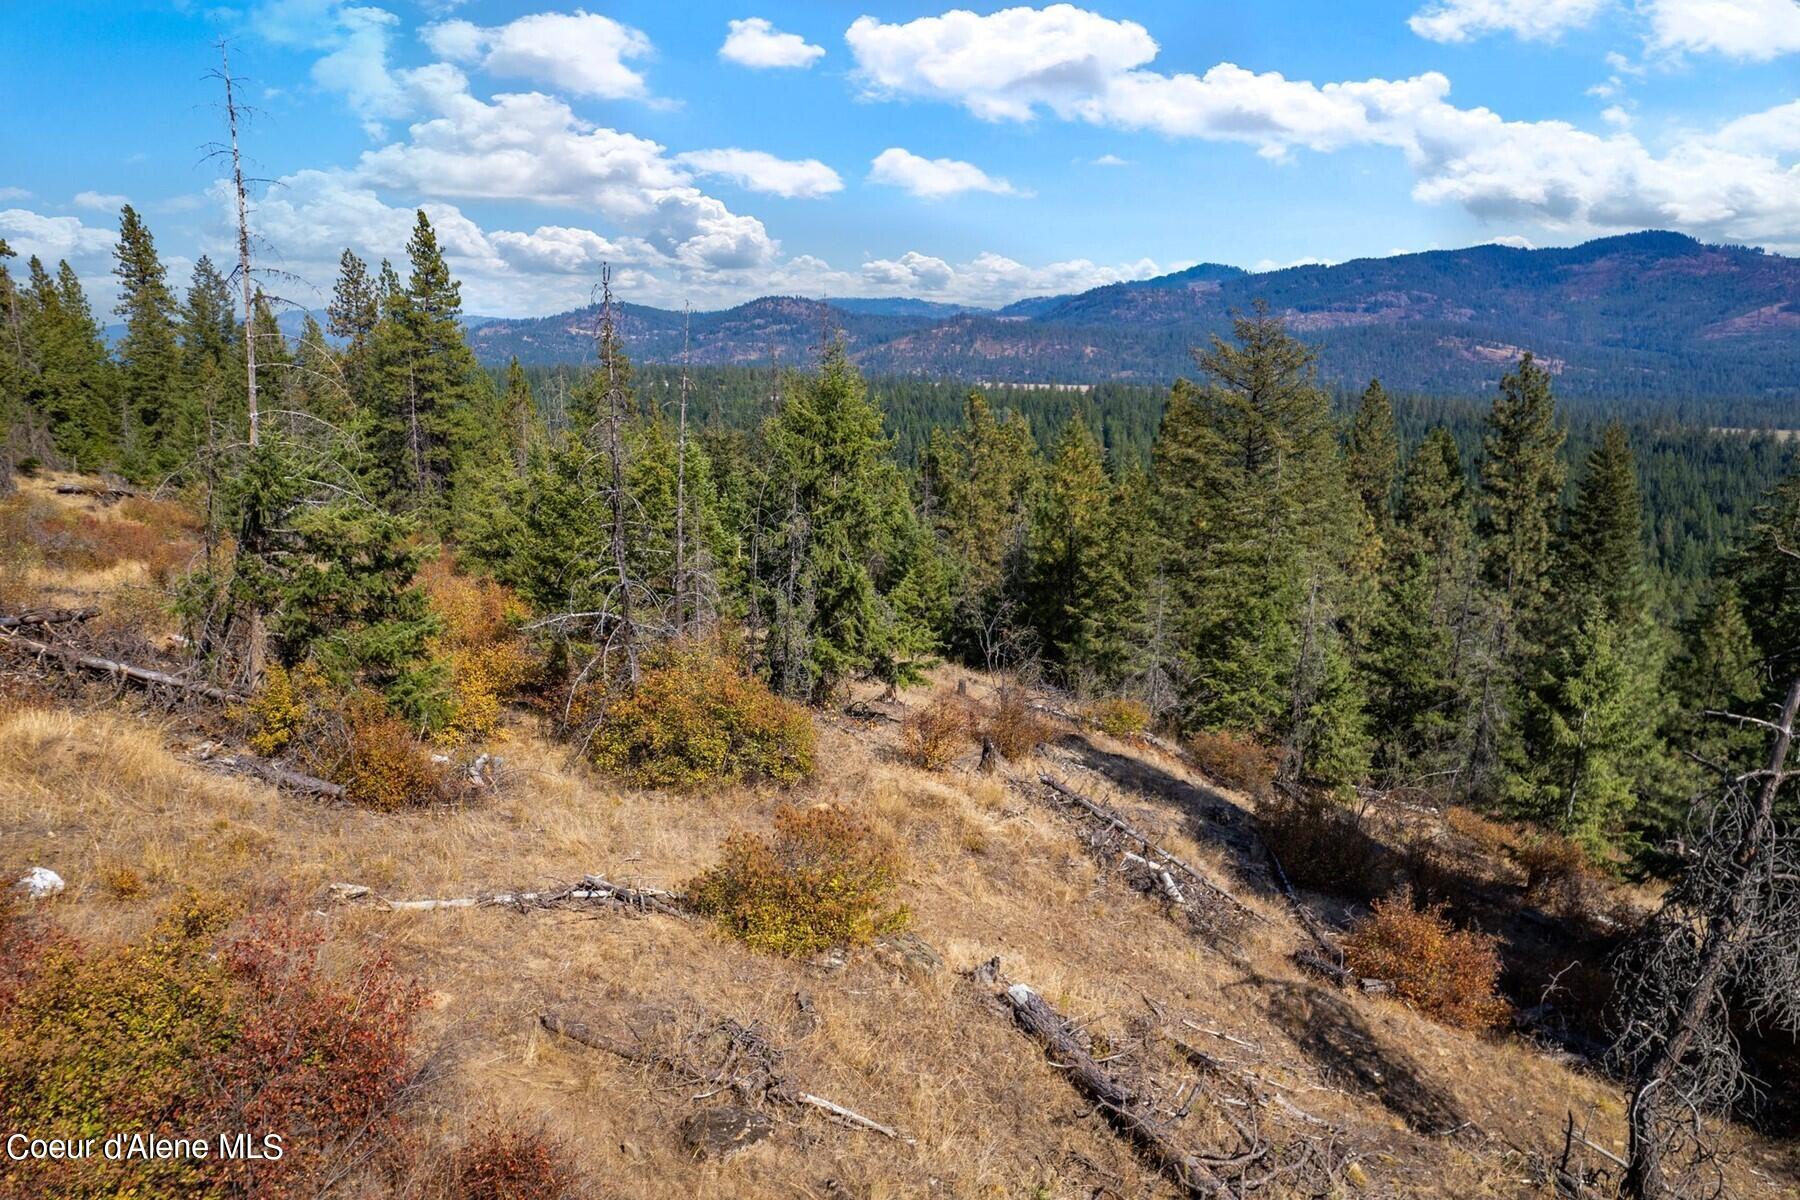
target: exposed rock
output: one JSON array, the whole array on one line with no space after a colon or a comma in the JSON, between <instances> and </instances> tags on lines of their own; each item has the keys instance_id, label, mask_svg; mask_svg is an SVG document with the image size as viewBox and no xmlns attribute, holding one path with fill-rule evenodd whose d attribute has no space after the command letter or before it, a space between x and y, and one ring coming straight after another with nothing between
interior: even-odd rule
<instances>
[{"instance_id":1,"label":"exposed rock","mask_svg":"<svg viewBox=\"0 0 1800 1200\"><path fill-rule=\"evenodd\" d=\"M844 969L848 961L848 952L843 946L835 946L815 956L810 960L810 964L814 969L824 973L834 973Z\"/></svg>"},{"instance_id":2,"label":"exposed rock","mask_svg":"<svg viewBox=\"0 0 1800 1200\"><path fill-rule=\"evenodd\" d=\"M810 995L804 991L797 991L794 996L796 1014L789 1024L791 1036L798 1040L802 1040L815 1032L819 1028L821 1021L817 1008Z\"/></svg>"},{"instance_id":3,"label":"exposed rock","mask_svg":"<svg viewBox=\"0 0 1800 1200\"><path fill-rule=\"evenodd\" d=\"M32 867L12 885L14 891L31 900L42 900L61 893L65 887L65 881L55 872L43 867Z\"/></svg>"},{"instance_id":4,"label":"exposed rock","mask_svg":"<svg viewBox=\"0 0 1800 1200\"><path fill-rule=\"evenodd\" d=\"M722 1160L768 1137L774 1128L770 1119L761 1113L734 1104L704 1109L690 1116L682 1125L681 1136L684 1147L696 1157Z\"/></svg>"},{"instance_id":5,"label":"exposed rock","mask_svg":"<svg viewBox=\"0 0 1800 1200\"><path fill-rule=\"evenodd\" d=\"M897 969L918 971L925 974L934 974L944 969L944 961L935 949L917 934L908 931L882 937L875 942L874 951L877 958L884 963Z\"/></svg>"}]
</instances>

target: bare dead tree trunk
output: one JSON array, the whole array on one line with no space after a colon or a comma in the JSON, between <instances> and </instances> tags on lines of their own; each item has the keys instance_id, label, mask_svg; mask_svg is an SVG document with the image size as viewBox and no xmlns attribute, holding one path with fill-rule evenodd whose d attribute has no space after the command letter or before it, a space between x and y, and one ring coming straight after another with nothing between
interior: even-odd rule
<instances>
[{"instance_id":1,"label":"bare dead tree trunk","mask_svg":"<svg viewBox=\"0 0 1800 1200\"><path fill-rule=\"evenodd\" d=\"M247 381L248 441L253 446L259 442L260 422L250 252L250 238L247 220L247 194L243 175L238 133L239 111L235 97L235 81L229 70L227 43L222 38L219 44L221 58L220 77L224 86L237 225L238 270L245 316L245 353Z\"/></svg>"},{"instance_id":2,"label":"bare dead tree trunk","mask_svg":"<svg viewBox=\"0 0 1800 1200\"><path fill-rule=\"evenodd\" d=\"M603 367L606 373L607 443L611 483L611 552L617 576L619 595L619 629L633 687L640 681L640 675L626 547L626 490L621 427L623 399L616 368L616 328L610 284L610 265L602 265L602 315L598 333Z\"/></svg>"},{"instance_id":3,"label":"bare dead tree trunk","mask_svg":"<svg viewBox=\"0 0 1800 1200\"><path fill-rule=\"evenodd\" d=\"M1729 857L1736 877L1716 909L1706 915L1706 929L1692 981L1666 1021L1661 1045L1638 1070L1628 1115L1630 1129L1629 1166L1624 1183L1624 1194L1634 1200L1673 1200L1677 1193L1667 1176L1665 1134L1668 1113L1684 1101L1671 1093L1678 1090L1678 1076L1718 1003L1722 1003L1721 988L1744 954L1746 943L1758 933L1757 889L1766 881L1758 869L1776 852L1775 799L1788 774L1786 761L1791 750L1796 717L1800 710L1800 677L1791 683L1778 723L1758 722L1774 732L1768 767L1751 775L1762 778L1755 809Z\"/></svg>"},{"instance_id":4,"label":"bare dead tree trunk","mask_svg":"<svg viewBox=\"0 0 1800 1200\"><path fill-rule=\"evenodd\" d=\"M237 226L238 271L244 309L245 349L248 443L253 448L259 444L260 426L255 317L251 275L250 238L247 216L248 207L238 134L239 110L236 99L236 82L230 71L227 41L221 38L219 45L221 64L219 75L224 87ZM252 605L248 617L248 685L255 689L266 670L267 636L263 615L259 607Z\"/></svg>"},{"instance_id":5,"label":"bare dead tree trunk","mask_svg":"<svg viewBox=\"0 0 1800 1200\"><path fill-rule=\"evenodd\" d=\"M1068 1022L1027 985L1014 982L1002 994L1019 1026L1039 1041L1073 1086L1093 1103L1122 1136L1135 1144L1148 1162L1172 1179L1186 1196L1216 1197L1226 1192L1224 1181L1195 1155L1179 1147L1166 1127L1157 1121L1141 1100L1094 1061L1073 1035Z\"/></svg>"},{"instance_id":6,"label":"bare dead tree trunk","mask_svg":"<svg viewBox=\"0 0 1800 1200\"><path fill-rule=\"evenodd\" d=\"M684 306L682 369L680 384L677 449L674 594L675 602L675 627L678 638L686 633L686 611L685 588L687 568L685 518L686 513L685 474L687 439L687 417L690 383L688 371L690 347L691 303Z\"/></svg>"}]
</instances>

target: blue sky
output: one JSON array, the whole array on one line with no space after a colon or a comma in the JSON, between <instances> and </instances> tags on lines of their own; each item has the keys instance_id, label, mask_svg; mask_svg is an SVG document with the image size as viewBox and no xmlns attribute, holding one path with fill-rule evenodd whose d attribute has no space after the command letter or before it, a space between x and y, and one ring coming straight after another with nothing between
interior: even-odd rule
<instances>
[{"instance_id":1,"label":"blue sky","mask_svg":"<svg viewBox=\"0 0 1800 1200\"><path fill-rule=\"evenodd\" d=\"M211 5L202 0L14 0L6 13L11 49L0 82L0 232L20 253L70 259L104 307L119 203L142 210L179 281L201 252L229 259L226 197L205 145L222 135L215 42L223 36L259 110L244 139L263 188L253 218L267 260L301 278L284 290L310 306L328 293L339 249L400 258L415 206L438 224L472 313L522 316L584 303L603 260L629 300L710 308L764 294L903 295L987 305L1217 261L1257 268L1502 240L1544 245L1653 226L1800 253L1800 4L1793 0L1265 0L1258 4L1118 2L1009 8L827 3L622 2L563 8L485 0L277 0Z\"/></svg>"}]
</instances>

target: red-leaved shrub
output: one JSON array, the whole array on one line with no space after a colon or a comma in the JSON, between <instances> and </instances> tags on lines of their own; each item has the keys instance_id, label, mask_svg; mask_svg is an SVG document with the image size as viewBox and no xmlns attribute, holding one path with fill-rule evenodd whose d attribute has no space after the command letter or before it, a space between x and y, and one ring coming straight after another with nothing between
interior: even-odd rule
<instances>
[{"instance_id":1,"label":"red-leaved shrub","mask_svg":"<svg viewBox=\"0 0 1800 1200\"><path fill-rule=\"evenodd\" d=\"M450 1190L452 1200L568 1200L576 1194L577 1176L565 1147L542 1132L491 1122L475 1130L455 1155L454 1177Z\"/></svg>"},{"instance_id":2,"label":"red-leaved shrub","mask_svg":"<svg viewBox=\"0 0 1800 1200\"><path fill-rule=\"evenodd\" d=\"M191 1156L19 1160L0 1172L0 1196L169 1200L211 1196L289 1197L315 1194L347 1165L380 1147L407 1078L411 1027L421 994L376 956L343 973L323 971L318 964L319 935L287 917L264 917L229 935L233 907L215 897L191 892L169 908L143 939L118 946L89 946L61 934L34 915L0 912L0 1111L8 1127L40 1137L76 1138L121 1133L204 1139L211 1153ZM220 1138L243 1138L267 1155L266 1134L282 1137L280 1158L220 1155Z\"/></svg>"},{"instance_id":3,"label":"red-leaved shrub","mask_svg":"<svg viewBox=\"0 0 1800 1200\"><path fill-rule=\"evenodd\" d=\"M1396 994L1407 1004L1449 1025L1474 1030L1490 1029L1506 1021L1510 1008L1496 992L1502 965L1494 936L1454 927L1441 904L1416 909L1409 892L1403 891L1373 903L1371 913L1357 923L1342 943L1346 966L1361 976L1391 981Z\"/></svg>"},{"instance_id":4,"label":"red-leaved shrub","mask_svg":"<svg viewBox=\"0 0 1800 1200\"><path fill-rule=\"evenodd\" d=\"M1196 764L1208 777L1225 786L1239 790L1256 799L1264 798L1270 793L1279 762L1277 752L1248 733L1235 730L1203 730L1190 735L1185 744Z\"/></svg>"},{"instance_id":5,"label":"red-leaved shrub","mask_svg":"<svg viewBox=\"0 0 1800 1200\"><path fill-rule=\"evenodd\" d=\"M900 753L912 765L929 770L938 770L947 765L971 742L972 717L967 705L953 697L941 697L911 714L903 722L900 733Z\"/></svg>"}]
</instances>

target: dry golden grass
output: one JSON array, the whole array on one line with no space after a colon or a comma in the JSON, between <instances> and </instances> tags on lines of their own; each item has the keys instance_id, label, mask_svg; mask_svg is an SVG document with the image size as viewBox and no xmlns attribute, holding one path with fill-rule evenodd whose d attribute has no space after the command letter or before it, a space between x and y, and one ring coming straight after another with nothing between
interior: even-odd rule
<instances>
[{"instance_id":1,"label":"dry golden grass","mask_svg":"<svg viewBox=\"0 0 1800 1200\"><path fill-rule=\"evenodd\" d=\"M1396 1198L1534 1196L1520 1151L1550 1147L1572 1107L1596 1140L1619 1149L1624 1129L1618 1089L1559 1065L1519 1040L1451 1031L1393 1001L1335 990L1296 972L1288 957L1301 938L1280 903L1231 871L1229 851L1199 829L1192 797L1244 811L1249 801L1217 790L1173 758L1094 734L1089 758L1054 744L1005 769L1024 781L1052 768L1242 895L1270 920L1220 944L1197 938L1100 870L1060 811L993 776L908 767L897 753L899 730L819 718L818 771L800 788L713 788L680 795L618 787L516 722L494 740L508 761L500 793L475 807L387 813L324 805L210 771L187 755L183 726L112 712L0 703L0 873L47 865L69 882L50 910L78 936L107 940L138 934L177 890L195 884L314 911L337 946L375 942L430 991L422 1041L446 1050L450 1072L412 1116L425 1142L441 1146L498 1111L567 1144L602 1195L719 1197L1061 1197L1170 1195L1074 1093L1042 1053L953 974L998 954L1010 979L1027 982L1110 1044L1127 1042L1126 1026L1152 999L1174 1016L1255 1044L1254 1065L1304 1109L1344 1127L1367 1180L1354 1194ZM754 953L697 920L484 908L401 913L328 901L331 882L364 883L386 897L450 896L568 881L587 873L673 889L708 865L732 831L767 832L780 803L841 803L900 844L908 867L896 894L951 971L912 976L861 950L840 971ZM559 1005L692 1007L765 1025L800 1085L904 1130L917 1141L905 1146L805 1117L783 1124L771 1140L724 1164L692 1161L674 1136L691 1096L644 1069L543 1033L536 1014ZM934 690L947 693L961 675L978 697L993 694L993 682L945 668ZM1746 1142L1747 1161L1770 1173L1784 1169L1768 1144ZM809 995L820 1024L800 1036L795 993ZM1243 1048L1215 1040L1202 1048L1238 1056ZM1127 768L1108 780L1093 764Z\"/></svg>"},{"instance_id":2,"label":"dry golden grass","mask_svg":"<svg viewBox=\"0 0 1800 1200\"><path fill-rule=\"evenodd\" d=\"M678 797L618 789L567 761L566 751L515 729L504 795L484 807L397 815L323 806L210 772L176 753L177 731L117 715L28 708L0 717L0 821L8 868L42 862L70 882L55 912L81 936L112 939L139 931L166 897L192 883L265 896L279 892L322 913L340 941L379 941L432 992L425 1039L451 1048L450 1125L473 1119L457 1095L481 1096L574 1146L583 1169L644 1196L766 1197L823 1194L826 1179L866 1196L1086 1196L1098 1166L1127 1194L1164 1194L1024 1037L982 1008L953 974L908 978L863 952L837 973L749 952L696 921L483 910L395 913L323 901L330 882L364 882L387 896L443 896L566 880L587 872L672 887L707 863L724 831L767 829L782 794L744 789ZM1260 1045L1262 1066L1308 1108L1381 1149L1363 1168L1392 1196L1521 1195L1518 1165L1481 1139L1431 1137L1439 1113L1524 1145L1548 1143L1569 1103L1591 1114L1594 1129L1617 1145L1620 1111L1615 1092L1515 1044L1448 1031L1395 1004L1323 988L1286 965L1291 931L1254 932L1225 954L1169 923L1156 905L1103 878L1058 814L989 777L924 772L899 764L863 735L824 727L821 777L797 798L838 800L892 833L912 865L901 890L919 932L959 970L999 953L1009 977L1033 983L1058 1008L1116 1039L1147 996L1200 1023ZM543 1034L534 1020L541 1008L563 1004L692 1006L765 1024L788 1050L789 1071L809 1089L903 1128L918 1141L909 1148L809 1120L725 1165L691 1162L673 1136L688 1100L639 1068ZM1084 778L1083 788L1125 809L1191 862L1223 872L1216 849L1193 842L1179 813L1136 793ZM791 1035L796 990L810 994L822 1023L809 1038Z\"/></svg>"}]
</instances>

